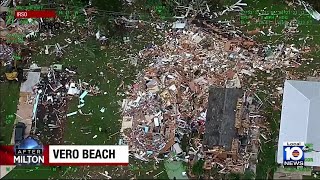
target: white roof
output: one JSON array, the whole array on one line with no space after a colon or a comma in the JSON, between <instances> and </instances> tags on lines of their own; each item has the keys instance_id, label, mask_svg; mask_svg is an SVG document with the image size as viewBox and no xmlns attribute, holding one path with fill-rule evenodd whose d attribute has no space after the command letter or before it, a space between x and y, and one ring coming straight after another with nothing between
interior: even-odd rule
<instances>
[{"instance_id":1,"label":"white roof","mask_svg":"<svg viewBox=\"0 0 320 180\"><path fill-rule=\"evenodd\" d=\"M284 90L282 107L280 128L278 145L277 160L278 164L283 162L283 142L301 142L313 144L313 148L316 152L320 150L320 137L318 133L320 125L320 82L304 81L286 80L284 86ZM320 153L310 152L312 153L305 153L305 158L313 157L313 162L305 162L305 165L310 166L320 166Z\"/></svg>"}]
</instances>

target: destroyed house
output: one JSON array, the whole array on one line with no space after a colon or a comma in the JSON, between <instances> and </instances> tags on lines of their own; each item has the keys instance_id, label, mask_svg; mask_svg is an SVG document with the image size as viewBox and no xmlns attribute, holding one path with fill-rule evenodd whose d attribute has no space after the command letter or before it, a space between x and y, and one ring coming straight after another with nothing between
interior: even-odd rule
<instances>
[{"instance_id":1,"label":"destroyed house","mask_svg":"<svg viewBox=\"0 0 320 180\"><path fill-rule=\"evenodd\" d=\"M211 88L209 92L208 109L206 119L204 142L203 142L205 149L211 149L218 146L223 148L228 151L230 151L232 146L232 142L236 134L235 122L236 112L236 108L238 100L242 95L242 90L233 88Z\"/></svg>"},{"instance_id":2,"label":"destroyed house","mask_svg":"<svg viewBox=\"0 0 320 180\"><path fill-rule=\"evenodd\" d=\"M242 102L243 93L241 89L231 88L215 88L211 87L209 91L208 106L206 118L205 131L203 142L203 149L205 153L205 161L204 168L209 171L212 167L213 162L224 162L225 160L232 161L232 159L236 160L238 159L239 147L238 130L237 125L241 119L238 112L242 110L240 105Z\"/></svg>"},{"instance_id":3,"label":"destroyed house","mask_svg":"<svg viewBox=\"0 0 320 180\"><path fill-rule=\"evenodd\" d=\"M308 151L304 152L305 166L314 167L320 167L320 137L317 133L320 125L319 117L320 113L319 109L320 105L320 82L290 80L286 80L284 84L284 89L282 107L280 127L277 156L277 162L282 165L283 161L283 147L284 143L289 142L302 142L311 146Z\"/></svg>"}]
</instances>

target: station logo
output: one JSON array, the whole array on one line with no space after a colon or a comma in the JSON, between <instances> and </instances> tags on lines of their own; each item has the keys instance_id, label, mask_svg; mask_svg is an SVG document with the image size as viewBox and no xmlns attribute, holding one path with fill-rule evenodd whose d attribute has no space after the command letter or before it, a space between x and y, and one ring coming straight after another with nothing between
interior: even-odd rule
<instances>
[{"instance_id":1,"label":"station logo","mask_svg":"<svg viewBox=\"0 0 320 180\"><path fill-rule=\"evenodd\" d=\"M283 145L283 165L286 166L304 166L304 153L303 149L304 147L304 143L302 142L285 142Z\"/></svg>"},{"instance_id":2,"label":"station logo","mask_svg":"<svg viewBox=\"0 0 320 180\"><path fill-rule=\"evenodd\" d=\"M30 136L26 138L22 140L22 141L15 145L14 150L15 155L14 156L14 163L17 165L40 165L44 163L43 149L43 145L37 140Z\"/></svg>"}]
</instances>

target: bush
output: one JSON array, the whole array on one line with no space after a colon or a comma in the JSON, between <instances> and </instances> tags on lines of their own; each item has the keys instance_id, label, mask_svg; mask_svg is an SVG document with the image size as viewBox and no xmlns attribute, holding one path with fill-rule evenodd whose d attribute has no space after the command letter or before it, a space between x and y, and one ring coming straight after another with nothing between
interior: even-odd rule
<instances>
[{"instance_id":1,"label":"bush","mask_svg":"<svg viewBox=\"0 0 320 180\"><path fill-rule=\"evenodd\" d=\"M203 174L204 172L204 167L203 169L204 164L204 160L199 160L193 165L192 169L192 173L195 175L199 176Z\"/></svg>"}]
</instances>

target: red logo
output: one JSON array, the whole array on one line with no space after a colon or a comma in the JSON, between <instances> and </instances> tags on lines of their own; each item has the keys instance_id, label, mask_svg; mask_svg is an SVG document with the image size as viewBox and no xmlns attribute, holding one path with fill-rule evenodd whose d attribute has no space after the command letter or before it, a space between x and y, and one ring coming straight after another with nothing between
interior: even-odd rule
<instances>
[{"instance_id":1,"label":"red logo","mask_svg":"<svg viewBox=\"0 0 320 180\"><path fill-rule=\"evenodd\" d=\"M292 153L292 154L294 157L298 157L300 153L299 152L298 150L294 150Z\"/></svg>"}]
</instances>

